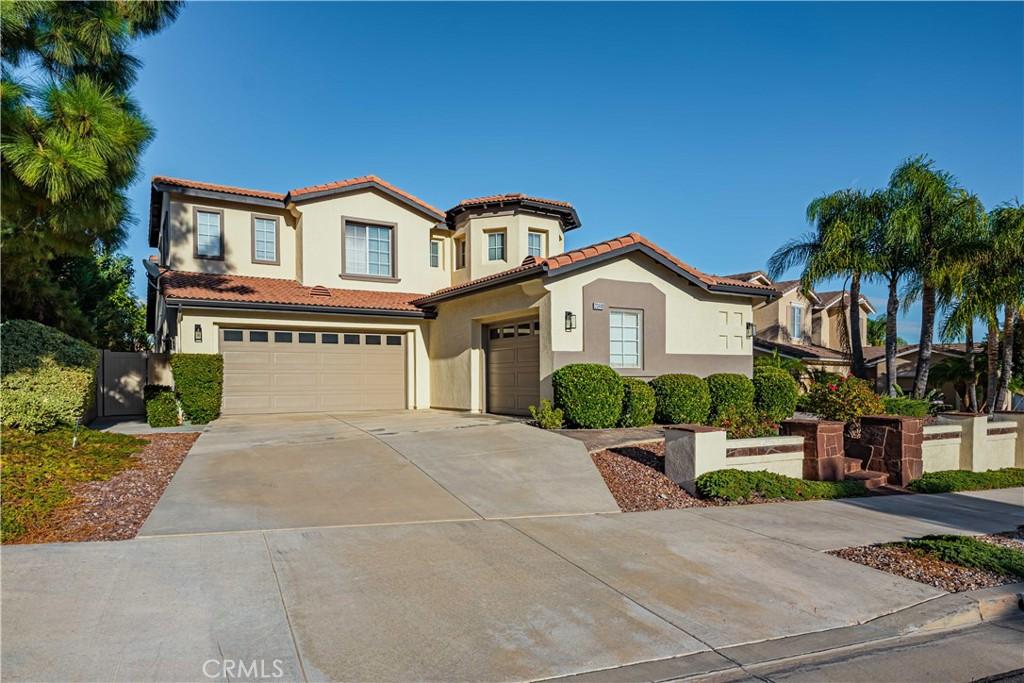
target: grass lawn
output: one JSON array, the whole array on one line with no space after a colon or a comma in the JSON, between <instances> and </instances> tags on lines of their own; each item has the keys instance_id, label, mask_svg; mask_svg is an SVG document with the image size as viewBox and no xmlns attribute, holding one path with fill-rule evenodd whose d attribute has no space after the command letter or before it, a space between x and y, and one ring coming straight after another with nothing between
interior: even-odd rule
<instances>
[{"instance_id":1,"label":"grass lawn","mask_svg":"<svg viewBox=\"0 0 1024 683\"><path fill-rule=\"evenodd\" d=\"M2 541L9 542L38 525L54 510L71 499L73 486L82 482L106 480L133 464L131 456L142 449L148 442L130 436L80 429L77 449L71 449L73 430L62 429L42 434L34 434L5 428L0 435L0 467L2 474L0 493L2 497Z\"/></svg>"},{"instance_id":2,"label":"grass lawn","mask_svg":"<svg viewBox=\"0 0 1024 683\"><path fill-rule=\"evenodd\" d=\"M1007 468L1003 469L981 472L974 472L959 470L951 470L926 473L919 479L912 482L908 485L909 489L919 493L941 493L959 491L983 490L1024 486L1024 468Z\"/></svg>"},{"instance_id":3,"label":"grass lawn","mask_svg":"<svg viewBox=\"0 0 1024 683\"><path fill-rule=\"evenodd\" d=\"M893 546L906 548L932 557L936 559L966 567L985 570L1006 575L1024 578L1024 551L1013 548L988 543L969 536L953 535L933 535L906 542L890 544Z\"/></svg>"}]
</instances>

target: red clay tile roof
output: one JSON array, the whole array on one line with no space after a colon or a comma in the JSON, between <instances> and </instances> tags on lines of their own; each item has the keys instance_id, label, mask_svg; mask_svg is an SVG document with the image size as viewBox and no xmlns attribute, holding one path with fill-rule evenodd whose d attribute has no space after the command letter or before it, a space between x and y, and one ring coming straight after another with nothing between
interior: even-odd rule
<instances>
[{"instance_id":1,"label":"red clay tile roof","mask_svg":"<svg viewBox=\"0 0 1024 683\"><path fill-rule=\"evenodd\" d=\"M774 293L774 287L706 274L679 260L666 251L637 233L633 232L626 235L543 259L527 258L519 266L453 286L437 290L414 303L427 303L436 297L471 288L475 289L490 282L503 280L535 271L539 274L543 272L550 273L570 265L580 263L607 254L627 250L631 251L641 246L651 250L700 281L709 286L723 285L732 286L764 293Z\"/></svg>"},{"instance_id":2,"label":"red clay tile roof","mask_svg":"<svg viewBox=\"0 0 1024 683\"><path fill-rule=\"evenodd\" d=\"M153 176L152 183L161 183L193 189L205 190L258 198L282 201L286 198L284 194L267 191L235 187L185 179L162 176Z\"/></svg>"},{"instance_id":3,"label":"red clay tile roof","mask_svg":"<svg viewBox=\"0 0 1024 683\"><path fill-rule=\"evenodd\" d=\"M778 350L781 355L803 359L830 361L840 361L849 362L848 356L842 351L808 343L794 344L766 340L755 336L754 344L763 348Z\"/></svg>"},{"instance_id":4,"label":"red clay tile roof","mask_svg":"<svg viewBox=\"0 0 1024 683\"><path fill-rule=\"evenodd\" d=\"M393 185L374 175L364 176L289 190L289 196L294 199L298 199L305 195L345 188L350 186L370 183L377 184L399 195L430 212L441 217L446 213L413 195Z\"/></svg>"},{"instance_id":5,"label":"red clay tile roof","mask_svg":"<svg viewBox=\"0 0 1024 683\"><path fill-rule=\"evenodd\" d=\"M459 202L460 207L481 205L491 203L509 201L529 201L551 205L566 208L573 208L571 204L564 201L542 198L526 195L522 193L508 193L465 199Z\"/></svg>"},{"instance_id":6,"label":"red clay tile roof","mask_svg":"<svg viewBox=\"0 0 1024 683\"><path fill-rule=\"evenodd\" d=\"M424 294L383 291L336 289L321 286L307 287L294 280L287 279L176 271L165 271L160 279L163 295L177 299L274 304L396 311L422 312L411 302Z\"/></svg>"}]
</instances>

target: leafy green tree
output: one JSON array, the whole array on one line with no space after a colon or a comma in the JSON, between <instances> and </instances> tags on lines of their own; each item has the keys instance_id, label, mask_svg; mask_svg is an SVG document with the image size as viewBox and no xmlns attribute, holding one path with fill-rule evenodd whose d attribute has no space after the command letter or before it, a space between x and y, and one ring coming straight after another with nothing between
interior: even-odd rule
<instances>
[{"instance_id":1,"label":"leafy green tree","mask_svg":"<svg viewBox=\"0 0 1024 683\"><path fill-rule=\"evenodd\" d=\"M77 296L71 291L58 291L59 276L74 258L91 258L95 247L107 254L123 242L131 221L125 189L137 178L139 159L154 132L128 93L140 63L129 51L133 40L157 32L174 20L180 10L181 2L66 2L30 0L0 3L0 55L3 64L0 79L0 145L3 181L0 191L0 235L2 250L3 317L25 316L72 331L88 314L72 308Z\"/></svg>"},{"instance_id":2,"label":"leafy green tree","mask_svg":"<svg viewBox=\"0 0 1024 683\"><path fill-rule=\"evenodd\" d=\"M1024 315L1024 206L1017 203L1000 205L989 214L994 247L993 268L983 273L992 280L996 298L1003 308L1004 321L1002 333L999 377L995 400L989 410L1008 408L1010 382L1014 372L1014 360L1013 355L1015 326L1019 316Z\"/></svg>"},{"instance_id":3,"label":"leafy green tree","mask_svg":"<svg viewBox=\"0 0 1024 683\"><path fill-rule=\"evenodd\" d=\"M868 344L872 346L883 346L885 343L888 318L886 315L879 315L868 319L867 324L867 334ZM896 341L897 345L902 346L908 343L904 338L897 336Z\"/></svg>"}]
</instances>

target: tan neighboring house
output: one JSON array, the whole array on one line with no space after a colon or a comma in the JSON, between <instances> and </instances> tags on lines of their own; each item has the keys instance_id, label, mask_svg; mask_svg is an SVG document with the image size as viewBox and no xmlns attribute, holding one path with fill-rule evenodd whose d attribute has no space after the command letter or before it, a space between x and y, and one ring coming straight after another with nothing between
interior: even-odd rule
<instances>
[{"instance_id":1,"label":"tan neighboring house","mask_svg":"<svg viewBox=\"0 0 1024 683\"><path fill-rule=\"evenodd\" d=\"M164 177L152 180L149 240L158 253L145 262L149 283L149 327L160 350L224 355L224 414L404 408L437 408L519 414L551 393L551 374L560 366L583 361L609 364L624 375L648 378L668 372L752 372L754 309L778 296L771 284L704 274L635 233L567 252L565 234L581 226L576 210L565 202L511 193L464 200L445 212L373 175L278 193Z\"/></svg>"},{"instance_id":2,"label":"tan neighboring house","mask_svg":"<svg viewBox=\"0 0 1024 683\"><path fill-rule=\"evenodd\" d=\"M850 373L847 333L850 328L849 293L842 291L812 292L802 293L799 280L773 282L764 271L751 271L727 276L731 278L774 287L778 293L777 299L769 299L754 307L754 320L756 327L754 355L767 355L776 351L784 357L799 359L812 369L821 369L845 375ZM867 318L876 311L867 298L860 296L861 315L859 335L863 346L867 347Z\"/></svg>"}]
</instances>

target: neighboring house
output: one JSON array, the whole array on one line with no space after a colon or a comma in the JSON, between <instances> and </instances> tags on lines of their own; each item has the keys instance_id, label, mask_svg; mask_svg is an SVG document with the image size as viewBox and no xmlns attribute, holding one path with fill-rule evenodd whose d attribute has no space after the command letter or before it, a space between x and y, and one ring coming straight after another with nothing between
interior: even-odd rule
<instances>
[{"instance_id":1,"label":"neighboring house","mask_svg":"<svg viewBox=\"0 0 1024 683\"><path fill-rule=\"evenodd\" d=\"M908 395L912 390L917 365L919 344L899 345L896 355L896 382ZM876 391L882 392L886 390L885 346L870 346L865 348L865 358L869 379L874 382ZM932 345L932 353L930 359L930 368L949 358L963 358L965 354L965 343L941 343ZM943 395L945 401L959 411L963 405L956 386L948 382L937 387L931 378L929 384L938 389ZM974 346L974 354L984 354L986 345L979 343ZM979 371L983 371L984 360L977 360Z\"/></svg>"},{"instance_id":2,"label":"neighboring house","mask_svg":"<svg viewBox=\"0 0 1024 683\"><path fill-rule=\"evenodd\" d=\"M768 354L777 351L780 355L801 360L811 368L846 374L850 372L848 333L850 329L849 293L840 291L802 293L799 280L773 282L764 271L752 271L727 276L734 279L774 287L778 293L777 298L765 301L754 308L754 321L756 326L755 355ZM862 345L867 346L867 318L876 312L867 298L860 296L861 317L859 333Z\"/></svg>"},{"instance_id":3,"label":"neighboring house","mask_svg":"<svg viewBox=\"0 0 1024 683\"><path fill-rule=\"evenodd\" d=\"M566 202L513 194L468 199L445 212L372 175L278 193L157 176L152 182L149 241L159 254L145 262L149 283L149 327L161 351L224 354L224 414L427 407L519 414L551 393L551 375L559 366L578 362L606 363L625 375L647 378L670 372L752 372L752 309L777 295L771 285L704 274L635 233L566 252L565 233L581 226L576 210Z\"/></svg>"}]
</instances>

